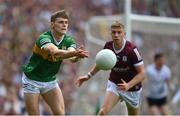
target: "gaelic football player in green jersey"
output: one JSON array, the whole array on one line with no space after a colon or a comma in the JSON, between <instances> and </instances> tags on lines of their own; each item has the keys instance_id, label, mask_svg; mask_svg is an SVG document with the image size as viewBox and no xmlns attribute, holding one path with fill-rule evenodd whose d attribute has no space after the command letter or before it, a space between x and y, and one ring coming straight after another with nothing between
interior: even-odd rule
<instances>
[{"instance_id":1,"label":"gaelic football player in green jersey","mask_svg":"<svg viewBox=\"0 0 180 116\"><path fill-rule=\"evenodd\" d=\"M88 52L84 50L83 51L83 47L77 48L74 39L70 36L66 34L68 26L69 20L69 16L67 12L68 11L62 10L54 13L51 17L51 30L46 32L42 33L36 41L34 46L33 49L33 53L28 63L23 66L23 78L22 76L23 90L25 99L26 109L29 115L39 115L39 99L40 95L50 107L54 115L64 115L65 113L64 102L61 90L60 89L56 80L56 76L55 75L57 74L62 61L69 58L72 62L76 62L79 58L83 58L88 57Z\"/></svg>"}]
</instances>

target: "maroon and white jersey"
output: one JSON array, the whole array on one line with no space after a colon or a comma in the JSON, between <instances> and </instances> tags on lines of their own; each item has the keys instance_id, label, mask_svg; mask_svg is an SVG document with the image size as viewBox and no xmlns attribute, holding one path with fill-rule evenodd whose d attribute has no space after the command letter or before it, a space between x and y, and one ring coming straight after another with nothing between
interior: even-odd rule
<instances>
[{"instance_id":1,"label":"maroon and white jersey","mask_svg":"<svg viewBox=\"0 0 180 116\"><path fill-rule=\"evenodd\" d=\"M109 49L113 51L116 55L117 59L117 63L116 64L111 70L111 71L110 75L109 80L116 84L122 83L121 80L122 79L127 82L128 82L134 78L137 74L135 67L143 64L143 62L142 58L139 53L135 45L125 39L124 40L123 45L121 49L117 50L115 49L113 41L106 42L104 49ZM135 91L140 89L141 87L141 83L139 83L132 88L128 90L131 91Z\"/></svg>"}]
</instances>

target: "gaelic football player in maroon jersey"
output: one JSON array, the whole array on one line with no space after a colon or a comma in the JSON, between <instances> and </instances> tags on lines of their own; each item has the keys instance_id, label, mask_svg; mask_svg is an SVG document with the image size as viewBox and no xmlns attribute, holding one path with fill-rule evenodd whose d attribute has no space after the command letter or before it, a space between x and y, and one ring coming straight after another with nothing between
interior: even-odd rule
<instances>
[{"instance_id":1,"label":"gaelic football player in maroon jersey","mask_svg":"<svg viewBox=\"0 0 180 116\"><path fill-rule=\"evenodd\" d=\"M112 41L106 42L104 49L109 49L113 51L115 53L117 57L117 61L116 65L112 68L110 73L108 82L104 101L102 106L99 112L99 115L107 115L118 102L120 100L124 100L126 104L129 116L130 115L137 115L139 112L140 102L140 98L142 89L141 87L141 83L145 78L145 71L142 57L140 55L135 45L133 44L129 41L125 39L125 31L124 27L120 22L116 21L111 25L111 31ZM101 70L95 65L94 65L87 75L82 76L78 78L76 84L80 87L84 82L88 80L99 71Z\"/></svg>"}]
</instances>

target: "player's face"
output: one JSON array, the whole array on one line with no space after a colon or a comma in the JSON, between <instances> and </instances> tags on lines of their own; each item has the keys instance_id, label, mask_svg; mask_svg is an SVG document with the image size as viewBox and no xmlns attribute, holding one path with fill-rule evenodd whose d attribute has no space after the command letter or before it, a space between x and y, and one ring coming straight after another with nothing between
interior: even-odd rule
<instances>
[{"instance_id":1,"label":"player's face","mask_svg":"<svg viewBox=\"0 0 180 116\"><path fill-rule=\"evenodd\" d=\"M166 58L162 57L160 58L156 61L157 66L158 65L159 66L163 66L165 63L165 59Z\"/></svg>"},{"instance_id":2,"label":"player's face","mask_svg":"<svg viewBox=\"0 0 180 116\"><path fill-rule=\"evenodd\" d=\"M112 26L111 31L112 40L115 41L119 40L122 41L125 36L125 33L123 29L118 27L113 27Z\"/></svg>"},{"instance_id":3,"label":"player's face","mask_svg":"<svg viewBox=\"0 0 180 116\"><path fill-rule=\"evenodd\" d=\"M60 34L65 34L67 32L68 24L68 19L59 17L60 18L55 18L57 19L53 22L51 24L53 30Z\"/></svg>"}]
</instances>

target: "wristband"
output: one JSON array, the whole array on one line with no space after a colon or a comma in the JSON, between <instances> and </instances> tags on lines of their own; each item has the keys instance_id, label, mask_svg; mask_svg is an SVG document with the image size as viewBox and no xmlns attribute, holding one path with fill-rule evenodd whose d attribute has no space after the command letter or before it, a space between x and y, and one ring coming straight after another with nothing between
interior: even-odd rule
<instances>
[{"instance_id":1,"label":"wristband","mask_svg":"<svg viewBox=\"0 0 180 116\"><path fill-rule=\"evenodd\" d=\"M90 72L88 72L87 76L90 78L94 75Z\"/></svg>"}]
</instances>

